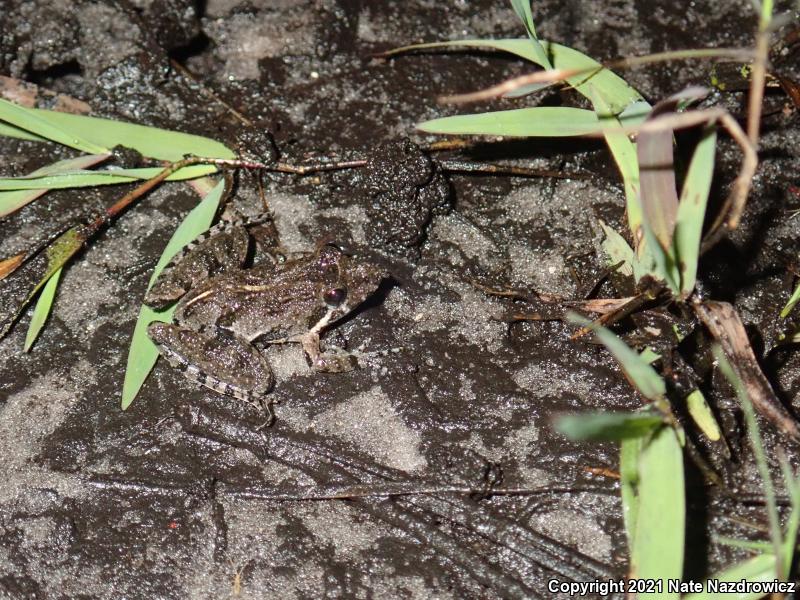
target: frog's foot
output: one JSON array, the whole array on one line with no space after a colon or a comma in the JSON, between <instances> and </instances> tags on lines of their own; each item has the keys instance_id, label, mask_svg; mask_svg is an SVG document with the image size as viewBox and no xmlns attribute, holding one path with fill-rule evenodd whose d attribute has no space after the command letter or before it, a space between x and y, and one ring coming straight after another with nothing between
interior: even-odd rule
<instances>
[{"instance_id":1,"label":"frog's foot","mask_svg":"<svg viewBox=\"0 0 800 600\"><path fill-rule=\"evenodd\" d=\"M213 336L179 325L155 322L148 327L148 334L162 355L175 367L181 370L187 378L220 393L247 401L257 406L269 416L266 426L275 418L264 398L274 385L274 377L271 369L263 356L247 342L234 336Z\"/></svg>"},{"instance_id":2,"label":"frog's foot","mask_svg":"<svg viewBox=\"0 0 800 600\"><path fill-rule=\"evenodd\" d=\"M403 351L404 347L396 347L382 350L372 351L365 351L366 343L360 346L350 354L357 360L359 367L369 366L372 367L381 365L382 359L395 355Z\"/></svg>"},{"instance_id":3,"label":"frog's foot","mask_svg":"<svg viewBox=\"0 0 800 600\"><path fill-rule=\"evenodd\" d=\"M331 373L344 372L368 365L372 366L381 358L401 351L401 348L394 348L380 351L364 352L364 344L352 352L337 348L333 348L321 351L319 335L310 331L298 339L311 362L311 366L315 371Z\"/></svg>"}]
</instances>

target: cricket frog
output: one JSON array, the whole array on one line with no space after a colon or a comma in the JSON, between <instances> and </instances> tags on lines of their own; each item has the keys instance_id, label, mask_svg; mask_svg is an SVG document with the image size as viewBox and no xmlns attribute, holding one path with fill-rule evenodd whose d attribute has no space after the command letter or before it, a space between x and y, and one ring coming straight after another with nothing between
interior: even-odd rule
<instances>
[{"instance_id":1,"label":"cricket frog","mask_svg":"<svg viewBox=\"0 0 800 600\"><path fill-rule=\"evenodd\" d=\"M375 291L386 273L375 264L348 254L334 244L322 243L312 252L300 254L283 262L267 262L248 268L243 267L248 251L248 234L243 226L223 226L221 231L198 239L167 267L145 298L145 304L160 307L180 297L174 315L174 323L152 323L147 332L162 355L189 378L220 393L248 401L268 410L265 397L274 385L273 372L265 356L254 344L300 343L315 372L342 372L356 367L355 355L340 349L323 352L320 347L320 335L335 322L353 310Z\"/></svg>"}]
</instances>

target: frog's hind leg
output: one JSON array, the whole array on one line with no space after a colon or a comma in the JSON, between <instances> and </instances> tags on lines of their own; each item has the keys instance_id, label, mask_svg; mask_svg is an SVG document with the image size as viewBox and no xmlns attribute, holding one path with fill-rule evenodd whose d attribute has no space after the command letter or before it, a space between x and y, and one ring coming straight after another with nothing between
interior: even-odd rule
<instances>
[{"instance_id":1,"label":"frog's hind leg","mask_svg":"<svg viewBox=\"0 0 800 600\"><path fill-rule=\"evenodd\" d=\"M209 335L203 332L173 324L153 322L148 329L148 334L162 355L175 367L182 371L187 378L219 393L247 401L267 414L268 420L264 427L272 422L274 415L265 398L274 385L274 376L266 360L256 348L241 338L231 335Z\"/></svg>"},{"instance_id":2,"label":"frog's hind leg","mask_svg":"<svg viewBox=\"0 0 800 600\"><path fill-rule=\"evenodd\" d=\"M179 299L190 289L206 278L243 265L249 252L250 240L248 232L242 224L222 221L182 248L167 264L152 287L147 292L144 299L145 304L157 308L162 308Z\"/></svg>"}]
</instances>

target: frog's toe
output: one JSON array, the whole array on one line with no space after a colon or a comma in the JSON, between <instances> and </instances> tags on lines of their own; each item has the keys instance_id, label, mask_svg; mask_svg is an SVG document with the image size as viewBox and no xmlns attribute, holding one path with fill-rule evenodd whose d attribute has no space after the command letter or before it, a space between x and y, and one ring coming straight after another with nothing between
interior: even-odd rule
<instances>
[{"instance_id":1,"label":"frog's toe","mask_svg":"<svg viewBox=\"0 0 800 600\"><path fill-rule=\"evenodd\" d=\"M178 325L162 323L152 323L148 329L148 334L156 345L160 353L175 367L181 370L187 378L222 394L257 403L270 391L274 383L274 377L271 369L262 355L255 348L245 341L236 337L214 336Z\"/></svg>"}]
</instances>

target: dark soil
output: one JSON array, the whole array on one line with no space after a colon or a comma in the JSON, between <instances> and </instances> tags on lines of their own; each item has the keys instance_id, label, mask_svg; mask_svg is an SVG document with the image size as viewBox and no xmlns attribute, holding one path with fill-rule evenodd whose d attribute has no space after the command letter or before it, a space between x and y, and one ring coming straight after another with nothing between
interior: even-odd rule
<instances>
[{"instance_id":1,"label":"dark soil","mask_svg":"<svg viewBox=\"0 0 800 600\"><path fill-rule=\"evenodd\" d=\"M276 375L276 425L261 432L251 406L196 388L161 360L129 411L118 409L128 345L151 271L177 222L198 200L188 185L164 185L133 207L64 273L53 314L32 353L21 353L28 316L0 344L0 590L6 598L425 598L548 597L547 580L585 581L624 577L627 557L617 481L599 472L618 469L617 445L569 442L550 426L558 413L634 409L642 403L606 352L587 341L570 342L571 329L560 321L508 322L525 304L487 295L477 284L581 297L602 271L597 218L623 231L623 196L619 176L602 144L590 141L528 140L481 146L466 157L591 174L589 179L526 179L449 174L449 201L436 166L423 161L426 176L398 175L394 189L375 188L373 172L271 177L265 185L283 251L310 250L321 238L335 239L379 260L393 276L365 306L326 335L328 343L372 350L403 348L378 365L342 374L313 374L296 346L267 350ZM435 140L413 133L418 121L469 109L437 105L437 95L474 90L530 69L519 60L489 53L425 54L378 61L372 55L406 43L475 37L521 37L523 30L509 4L501 0L470 2L240 1L4 1L0 15L0 73L88 103L93 114L205 135L234 146L248 132L271 132L284 161L298 163L313 157L372 158L380 145L410 136L419 145ZM708 296L736 304L771 383L787 406L800 413L800 359L794 348L776 349L779 310L791 292L798 252L800 147L798 112L778 88L767 90L760 168L742 227L705 257L701 282ZM709 16L700 4L537 1L534 11L541 36L582 50L600 60L669 49L750 45L756 20L746 0L717 3ZM765 524L758 481L732 394L709 365L701 334L693 360L706 365L704 386L730 442L732 457L719 464L727 490L707 486L688 462L691 521L686 577L698 579L749 554L713 543L712 536L753 537L741 520ZM0 258L16 254L120 197L120 189L53 192L0 223ZM626 71L625 77L651 101L710 79L710 65L691 61ZM3 174L19 175L72 153L54 146L1 138ZM722 141L713 200L721 201L741 159L733 143ZM235 208L254 215L261 205L252 176L240 173ZM729 90L711 99L741 117L746 97L731 82ZM782 75L799 78L796 45L774 58ZM798 448L763 423L768 449L783 445L796 465ZM571 92L550 92L523 103L579 104ZM382 204L393 210L405 199L415 205L414 229ZM40 106L52 106L61 97L41 91ZM195 81L169 63L172 58L196 76ZM520 105L509 100L490 103L493 109ZM491 495L491 487L528 493Z\"/></svg>"}]
</instances>

